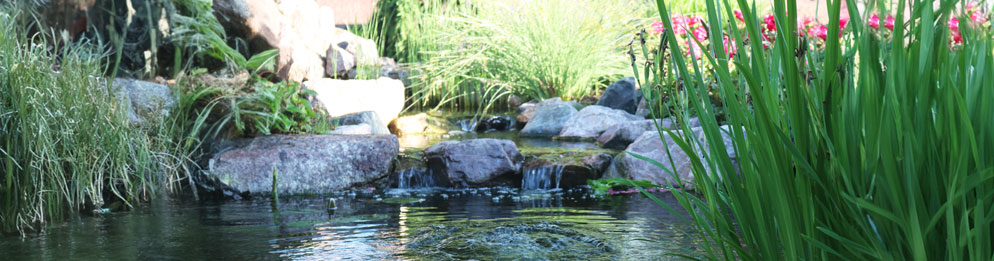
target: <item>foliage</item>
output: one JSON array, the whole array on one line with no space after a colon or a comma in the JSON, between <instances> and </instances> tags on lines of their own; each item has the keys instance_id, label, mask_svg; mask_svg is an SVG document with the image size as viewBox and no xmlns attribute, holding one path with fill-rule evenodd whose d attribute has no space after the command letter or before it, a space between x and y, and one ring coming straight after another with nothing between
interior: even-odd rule
<instances>
[{"instance_id":1,"label":"foliage","mask_svg":"<svg viewBox=\"0 0 994 261\"><path fill-rule=\"evenodd\" d=\"M511 94L530 99L557 97L572 99L595 95L595 91L626 73L626 62L622 50L629 34L643 17L634 14L645 13L647 6L640 1L632 0L623 2L599 0L567 1L533 1L511 0L487 1L395 0L392 8L384 9L387 1L381 3L380 9L398 13L396 17L383 16L374 22L374 27L379 29L379 34L370 34L381 43L394 41L393 47L386 46L384 53L410 65L418 74L411 89L413 106L423 109L448 108L467 111L485 111Z\"/></svg>"},{"instance_id":2,"label":"foliage","mask_svg":"<svg viewBox=\"0 0 994 261\"><path fill-rule=\"evenodd\" d=\"M739 54L729 58L727 49L716 40L700 47L702 60L691 59L683 52L665 49L681 43L673 31L665 30L660 50L646 59L641 76L653 95L670 92L676 116L684 127L690 112L699 115L708 146L702 146L687 126L680 132L660 129L660 135L670 135L687 154L705 157L690 157L698 194L674 190L674 194L708 244L703 245L707 259L784 260L866 259L903 260L909 259L992 260L994 253L991 243L994 191L994 114L994 44L990 24L967 23L966 13L955 12L958 0L898 3L893 32L879 32L865 22L870 16L850 5L849 35L825 38L824 43L812 43L793 26L778 26L766 48L761 36L765 21L742 0L743 27L734 26L734 12L727 1L707 1L706 33L732 38ZM773 25L798 25L794 1L774 1ZM841 1L828 0L829 20L825 35L838 35L845 27L840 25ZM717 93L731 131L720 130L716 117L716 105L706 98L709 90ZM657 1L663 26L673 28L670 9L661 1ZM730 136L738 158L733 162L720 135ZM947 22L959 17L955 31ZM699 70L705 64L714 70Z\"/></svg>"},{"instance_id":3,"label":"foliage","mask_svg":"<svg viewBox=\"0 0 994 261\"><path fill-rule=\"evenodd\" d=\"M28 35L23 24L15 22L21 14L4 8L0 9L0 171L0 231L7 232L15 230L23 232L63 216L66 210L77 210L98 207L110 201L121 201L130 206L150 196L159 183L160 177L152 142L145 133L130 126L126 107L116 99L116 90L110 89L104 79L93 76L105 73L99 61L106 56L93 52L96 48L85 43L50 49L51 35Z\"/></svg>"},{"instance_id":4,"label":"foliage","mask_svg":"<svg viewBox=\"0 0 994 261\"><path fill-rule=\"evenodd\" d=\"M184 53L190 54L185 62L174 64L174 75L178 74L180 68L188 68L192 66L193 58L205 55L229 63L229 68L244 68L248 65L245 57L226 43L227 37L224 30L213 13L213 4L211 0L169 0L175 8L170 18L170 41L176 46L175 61L181 61Z\"/></svg>"}]
</instances>

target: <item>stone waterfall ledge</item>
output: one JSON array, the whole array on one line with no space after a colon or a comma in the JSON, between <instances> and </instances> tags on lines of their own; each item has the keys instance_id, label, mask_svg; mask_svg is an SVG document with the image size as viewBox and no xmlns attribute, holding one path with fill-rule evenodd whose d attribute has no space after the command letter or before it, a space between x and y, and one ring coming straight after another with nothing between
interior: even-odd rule
<instances>
[{"instance_id":1,"label":"stone waterfall ledge","mask_svg":"<svg viewBox=\"0 0 994 261\"><path fill-rule=\"evenodd\" d=\"M596 148L570 149L562 148L522 148L521 151L525 158L522 169L523 175L531 171L552 176L544 178L552 179L552 184L556 184L557 180L555 171L561 171L558 176L559 188L567 188L585 185L588 179L599 179L610 164L613 158L619 152L615 150Z\"/></svg>"},{"instance_id":2,"label":"stone waterfall ledge","mask_svg":"<svg viewBox=\"0 0 994 261\"><path fill-rule=\"evenodd\" d=\"M392 135L273 135L238 141L238 145L232 149L221 152L213 156L209 163L209 175L224 185L240 193L258 194L271 192L273 169L277 170L277 191L282 194L324 193L346 189L380 180L389 174L391 164L398 152L398 139Z\"/></svg>"}]
</instances>

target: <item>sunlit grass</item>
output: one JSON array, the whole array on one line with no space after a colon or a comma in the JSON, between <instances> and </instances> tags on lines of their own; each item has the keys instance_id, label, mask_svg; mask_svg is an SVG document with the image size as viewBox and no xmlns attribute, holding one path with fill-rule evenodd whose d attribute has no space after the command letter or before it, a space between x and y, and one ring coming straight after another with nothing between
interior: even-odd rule
<instances>
[{"instance_id":1,"label":"sunlit grass","mask_svg":"<svg viewBox=\"0 0 994 261\"><path fill-rule=\"evenodd\" d=\"M827 1L830 19L828 36L837 35L840 12L850 13L849 34L843 38L829 37L821 50L796 37L796 26L779 26L774 45L766 52L759 38L761 23L758 12L744 7L745 29L733 26L733 13L727 1L707 1L709 35L727 35L734 39L740 54L731 59L711 57L728 57L719 40L703 48L703 60L694 60L682 52L668 51L666 60L659 56L647 58L662 66L650 66L642 76L648 87L657 85L672 95L678 119L685 122L690 114L699 115L710 150L704 151L687 126L681 133L660 130L660 135L671 135L687 154L705 155L705 161L691 156L697 192L673 191L708 244L702 245L705 259L786 260L993 260L994 252L991 235L994 230L994 90L994 45L990 25L970 26L960 17L965 44L951 48L947 22L963 2L953 0L899 3L896 21L907 21L890 33L893 42L880 37L860 19L870 16L855 9L841 10L839 1ZM794 1L773 1L777 25L794 25L799 22ZM731 131L724 134L714 116L719 109L708 98L708 90L717 93ZM721 135L730 135L738 158L734 165L725 149ZM672 13L664 1L658 1L660 14L666 28L673 28L668 18ZM666 31L666 46L679 45L672 31ZM698 74L699 68L714 68L710 74ZM750 6L746 0L740 0L738 6ZM698 254L682 253L697 258Z\"/></svg>"}]
</instances>

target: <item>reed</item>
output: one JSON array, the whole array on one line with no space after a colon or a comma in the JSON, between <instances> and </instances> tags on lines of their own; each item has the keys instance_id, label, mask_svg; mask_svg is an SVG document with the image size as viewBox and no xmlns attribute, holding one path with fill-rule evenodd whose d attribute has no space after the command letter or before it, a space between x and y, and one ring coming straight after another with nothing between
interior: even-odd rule
<instances>
[{"instance_id":1,"label":"reed","mask_svg":"<svg viewBox=\"0 0 994 261\"><path fill-rule=\"evenodd\" d=\"M660 129L660 135L671 135L687 154L704 156L704 161L692 156L694 181L697 192L672 191L707 243L702 245L705 259L790 260L993 260L994 245L990 245L994 216L994 118L994 45L990 23L972 24L962 8L965 3L953 0L899 2L894 16L897 23L892 32L867 27L870 12L860 12L850 0L848 10L841 10L841 1L825 1L829 11L828 37L840 34L840 12L847 11L851 17L844 37L829 37L822 43L798 37L795 1L774 1L774 17L778 28L770 50L763 47L761 36L762 19L745 0L737 1L746 20L738 27L727 0L708 0L708 34L732 37L739 53L728 59L728 48L716 40L701 48L701 61L673 50L646 59L656 63L637 67L646 86L673 95L676 117L684 123L690 114L699 115L708 146L703 146L686 126L681 133ZM719 107L707 99L709 90L718 95L730 131L723 131L715 117ZM660 17L666 28L673 28L667 3L657 0ZM720 136L729 135L738 157L734 165ZM956 42L947 21L956 16L963 43ZM679 46L676 35L668 29L662 46ZM707 66L711 73L694 73ZM696 253L678 254L701 259Z\"/></svg>"}]
</instances>

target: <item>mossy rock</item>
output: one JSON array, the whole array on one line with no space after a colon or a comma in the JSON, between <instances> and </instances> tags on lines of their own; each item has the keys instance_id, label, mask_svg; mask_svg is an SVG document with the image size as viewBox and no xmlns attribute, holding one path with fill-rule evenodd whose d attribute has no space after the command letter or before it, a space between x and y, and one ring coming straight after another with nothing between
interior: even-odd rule
<instances>
[{"instance_id":1,"label":"mossy rock","mask_svg":"<svg viewBox=\"0 0 994 261\"><path fill-rule=\"evenodd\" d=\"M562 177L560 181L560 187L565 188L584 185L588 179L599 179L610 164L612 159L619 151L599 148L566 149L568 148L526 148L519 149L526 159L522 167L522 172L526 172L534 169L554 167L562 167Z\"/></svg>"}]
</instances>

